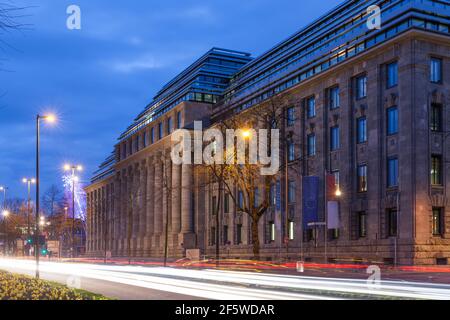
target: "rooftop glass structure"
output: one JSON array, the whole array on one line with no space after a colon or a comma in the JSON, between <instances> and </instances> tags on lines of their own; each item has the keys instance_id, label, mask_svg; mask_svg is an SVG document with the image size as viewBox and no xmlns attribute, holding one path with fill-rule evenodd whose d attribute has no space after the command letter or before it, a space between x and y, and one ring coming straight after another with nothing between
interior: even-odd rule
<instances>
[{"instance_id":1,"label":"rooftop glass structure","mask_svg":"<svg viewBox=\"0 0 450 320\"><path fill-rule=\"evenodd\" d=\"M230 111L239 112L268 99L272 96L284 91L342 62L390 39L401 33L414 28L449 35L450 15L450 0L348 0L287 39L252 61L236 73L224 95L223 99L215 106L215 117ZM381 10L381 29L369 29L367 22L374 12L366 10L372 5L377 5Z\"/></svg>"}]
</instances>

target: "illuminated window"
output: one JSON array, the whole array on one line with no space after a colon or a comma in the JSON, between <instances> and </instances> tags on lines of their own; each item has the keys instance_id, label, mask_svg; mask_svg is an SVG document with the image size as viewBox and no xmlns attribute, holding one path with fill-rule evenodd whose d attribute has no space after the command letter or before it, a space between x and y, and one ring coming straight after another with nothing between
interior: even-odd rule
<instances>
[{"instance_id":1,"label":"illuminated window","mask_svg":"<svg viewBox=\"0 0 450 320\"><path fill-rule=\"evenodd\" d=\"M367 165L361 165L359 166L358 167L358 192L367 192Z\"/></svg>"},{"instance_id":2,"label":"illuminated window","mask_svg":"<svg viewBox=\"0 0 450 320\"><path fill-rule=\"evenodd\" d=\"M294 232L295 224L293 221L289 221L289 240L294 240L295 234Z\"/></svg>"},{"instance_id":3,"label":"illuminated window","mask_svg":"<svg viewBox=\"0 0 450 320\"><path fill-rule=\"evenodd\" d=\"M308 118L312 118L316 116L316 109L315 96L311 97L306 100L307 112L307 116Z\"/></svg>"},{"instance_id":4,"label":"illuminated window","mask_svg":"<svg viewBox=\"0 0 450 320\"><path fill-rule=\"evenodd\" d=\"M330 88L329 91L329 105L330 109L335 109L340 107L340 93L339 88L337 85L336 87Z\"/></svg>"},{"instance_id":5,"label":"illuminated window","mask_svg":"<svg viewBox=\"0 0 450 320\"><path fill-rule=\"evenodd\" d=\"M357 143L362 143L367 142L367 122L366 117L359 117L357 121Z\"/></svg>"},{"instance_id":6,"label":"illuminated window","mask_svg":"<svg viewBox=\"0 0 450 320\"><path fill-rule=\"evenodd\" d=\"M435 58L431 58L430 65L430 81L433 83L442 83L442 59Z\"/></svg>"},{"instance_id":7,"label":"illuminated window","mask_svg":"<svg viewBox=\"0 0 450 320\"><path fill-rule=\"evenodd\" d=\"M432 212L432 231L434 236L442 236L444 233L444 208L441 208L433 207Z\"/></svg>"},{"instance_id":8,"label":"illuminated window","mask_svg":"<svg viewBox=\"0 0 450 320\"><path fill-rule=\"evenodd\" d=\"M398 63L396 62L394 62L387 65L387 87L390 88L396 86L398 83Z\"/></svg>"},{"instance_id":9,"label":"illuminated window","mask_svg":"<svg viewBox=\"0 0 450 320\"><path fill-rule=\"evenodd\" d=\"M356 95L357 99L361 99L366 97L367 95L367 76L363 76L356 78Z\"/></svg>"},{"instance_id":10,"label":"illuminated window","mask_svg":"<svg viewBox=\"0 0 450 320\"><path fill-rule=\"evenodd\" d=\"M431 184L434 185L442 185L442 157L439 155L432 155L431 160Z\"/></svg>"}]
</instances>

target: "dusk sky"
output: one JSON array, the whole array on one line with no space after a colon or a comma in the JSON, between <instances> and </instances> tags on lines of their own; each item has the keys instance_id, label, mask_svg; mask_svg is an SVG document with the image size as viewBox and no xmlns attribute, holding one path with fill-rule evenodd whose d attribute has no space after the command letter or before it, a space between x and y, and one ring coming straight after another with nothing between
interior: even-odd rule
<instances>
[{"instance_id":1,"label":"dusk sky","mask_svg":"<svg viewBox=\"0 0 450 320\"><path fill-rule=\"evenodd\" d=\"M22 13L28 15L19 21L31 25L31 29L0 35L0 182L9 187L9 197L26 197L26 189L20 180L24 177L35 177L35 117L37 113L56 112L59 122L54 126L42 125L41 169L42 193L53 183L61 185L62 167L65 162L85 165L82 182L87 183L97 167L110 153L119 135L143 109L164 84L212 47L226 48L249 52L256 57L343 1L337 0L219 0L111 1L89 0L13 0L14 5L30 7ZM81 7L82 30L68 30L66 26L66 9L71 3Z\"/></svg>"}]
</instances>

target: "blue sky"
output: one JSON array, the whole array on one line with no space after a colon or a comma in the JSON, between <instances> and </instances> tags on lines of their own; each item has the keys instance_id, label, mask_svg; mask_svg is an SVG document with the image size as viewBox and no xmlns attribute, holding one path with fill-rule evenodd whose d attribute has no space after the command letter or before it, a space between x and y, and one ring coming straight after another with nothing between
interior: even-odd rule
<instances>
[{"instance_id":1,"label":"blue sky","mask_svg":"<svg viewBox=\"0 0 450 320\"><path fill-rule=\"evenodd\" d=\"M257 56L339 4L342 0L207 0L163 0L102 1L98 0L8 0L17 5L29 7L22 22L32 24L32 30L0 34L0 39L9 45L0 44L0 166L0 185L8 185L10 196L25 197L26 188L20 182L24 176L35 176L35 135L34 119L37 112L55 111L60 121L53 127L45 125L42 129L41 179L43 193L52 183L61 184L62 166L64 162L81 163L86 169L81 179L86 182L98 165L112 150L118 136L150 101L160 87L213 46L245 51ZM66 26L66 7L75 3L81 8L82 30L68 30Z\"/></svg>"}]
</instances>

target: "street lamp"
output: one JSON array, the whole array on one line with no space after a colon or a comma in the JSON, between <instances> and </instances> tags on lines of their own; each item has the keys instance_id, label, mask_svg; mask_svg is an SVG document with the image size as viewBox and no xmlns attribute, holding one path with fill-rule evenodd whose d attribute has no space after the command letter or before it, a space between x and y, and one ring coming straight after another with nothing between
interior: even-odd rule
<instances>
[{"instance_id":1,"label":"street lamp","mask_svg":"<svg viewBox=\"0 0 450 320\"><path fill-rule=\"evenodd\" d=\"M56 117L53 115L46 115L42 116L38 114L36 117L36 181L36 199L35 226L36 230L35 237L35 247L36 269L36 278L39 279L39 204L40 206L39 200L40 196L39 193L40 179L39 175L40 167L39 168L40 162L40 121L44 120L49 123L53 123L56 121Z\"/></svg>"},{"instance_id":2,"label":"street lamp","mask_svg":"<svg viewBox=\"0 0 450 320\"><path fill-rule=\"evenodd\" d=\"M7 219L10 214L11 213L7 210L3 210L2 213L2 214L4 218L4 226L5 238L4 253L5 257L7 251L6 249L7 245L9 250L9 241L7 223Z\"/></svg>"},{"instance_id":3,"label":"street lamp","mask_svg":"<svg viewBox=\"0 0 450 320\"><path fill-rule=\"evenodd\" d=\"M36 183L36 179L32 178L23 178L22 181L25 184L27 184L28 195L27 202L27 233L28 237L29 237L31 233L30 220L31 199L31 185Z\"/></svg>"},{"instance_id":4,"label":"street lamp","mask_svg":"<svg viewBox=\"0 0 450 320\"><path fill-rule=\"evenodd\" d=\"M74 228L75 222L75 182L77 182L79 178L75 176L75 172L77 171L81 172L84 168L80 165L65 164L64 166L64 170L67 171L71 171L72 191L72 232L71 251L72 259L75 255L75 250L74 246L75 238L75 226Z\"/></svg>"}]
</instances>

